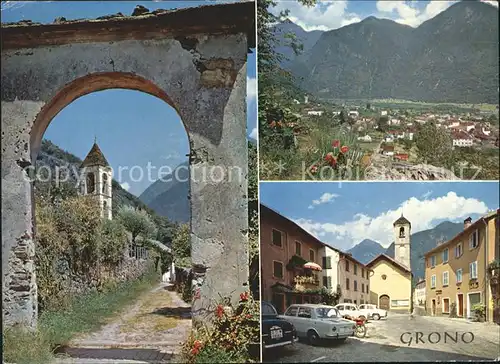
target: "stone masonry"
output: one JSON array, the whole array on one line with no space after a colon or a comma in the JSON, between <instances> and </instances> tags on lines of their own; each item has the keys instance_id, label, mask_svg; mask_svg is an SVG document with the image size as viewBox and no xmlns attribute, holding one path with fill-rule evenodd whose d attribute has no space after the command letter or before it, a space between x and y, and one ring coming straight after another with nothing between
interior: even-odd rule
<instances>
[{"instance_id":1,"label":"stone masonry","mask_svg":"<svg viewBox=\"0 0 500 364\"><path fill-rule=\"evenodd\" d=\"M189 137L191 150L191 179L190 184L192 255L194 269L197 274L195 290L197 299L193 303L193 318L199 320L210 313L211 304L221 296L229 296L236 302L240 292L247 290L248 271L247 228L246 66L248 49L255 47L254 30L255 6L252 1L167 11L163 10L131 17L117 15L95 20L66 21L59 18L55 23L42 25L26 22L1 25L2 54L1 95L2 105L2 269L4 322L8 325L22 324L35 328L37 315L37 297L34 262L34 233L31 173L27 169L34 164L44 132L52 119L60 110L77 98L89 93L110 88L126 88L145 92L160 98L176 109L182 119Z\"/></svg>"}]
</instances>

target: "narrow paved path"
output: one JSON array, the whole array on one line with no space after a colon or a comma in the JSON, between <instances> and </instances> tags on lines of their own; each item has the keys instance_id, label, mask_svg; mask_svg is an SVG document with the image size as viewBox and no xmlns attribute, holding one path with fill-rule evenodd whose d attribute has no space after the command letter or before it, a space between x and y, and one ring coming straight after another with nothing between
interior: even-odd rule
<instances>
[{"instance_id":1,"label":"narrow paved path","mask_svg":"<svg viewBox=\"0 0 500 364\"><path fill-rule=\"evenodd\" d=\"M170 286L162 283L141 297L134 303L111 318L107 324L98 331L75 338L64 348L60 350L56 363L91 363L104 362L131 363L162 363L171 362L179 352L181 345L187 338L191 329L191 306L183 301L176 293L170 290Z\"/></svg>"}]
</instances>

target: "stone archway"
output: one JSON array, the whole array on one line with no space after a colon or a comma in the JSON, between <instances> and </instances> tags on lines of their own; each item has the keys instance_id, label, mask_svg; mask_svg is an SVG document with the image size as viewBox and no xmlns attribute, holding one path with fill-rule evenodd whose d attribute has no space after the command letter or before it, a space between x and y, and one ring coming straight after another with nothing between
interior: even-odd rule
<instances>
[{"instance_id":1,"label":"stone archway","mask_svg":"<svg viewBox=\"0 0 500 364\"><path fill-rule=\"evenodd\" d=\"M390 299L388 295L381 295L379 298L379 308L382 309L387 310L387 312L390 308Z\"/></svg>"},{"instance_id":2,"label":"stone archway","mask_svg":"<svg viewBox=\"0 0 500 364\"><path fill-rule=\"evenodd\" d=\"M37 318L37 297L34 260L34 236L32 184L27 173L35 162L43 134L53 117L65 106L77 98L91 92L112 88L124 88L142 91L157 96L175 108L182 119L189 137L191 150L190 157L191 174L190 187L192 256L197 300L193 301L193 320L199 320L210 314L209 305L220 296L230 296L236 302L248 281L247 217L246 64L248 48L254 48L254 31L255 7L252 1L161 12L142 17L125 17L92 21L65 22L45 25L33 24L2 25L2 90L2 254L3 312L6 325L20 324L35 327Z\"/></svg>"}]
</instances>

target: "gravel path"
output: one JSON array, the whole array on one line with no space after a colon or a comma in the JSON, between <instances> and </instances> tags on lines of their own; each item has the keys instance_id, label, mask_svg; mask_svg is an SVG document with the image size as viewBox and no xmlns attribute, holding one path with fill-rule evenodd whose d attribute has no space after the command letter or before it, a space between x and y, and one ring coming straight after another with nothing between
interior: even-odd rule
<instances>
[{"instance_id":1,"label":"gravel path","mask_svg":"<svg viewBox=\"0 0 500 364\"><path fill-rule=\"evenodd\" d=\"M62 349L62 354L73 358L58 358L57 363L79 363L112 360L116 362L146 362L150 363L157 362L168 362L178 353L182 343L186 340L191 330L191 306L183 301L176 293L170 290L170 286L162 283L144 295L136 302L119 313L107 324L98 331L77 337L70 342L67 347Z\"/></svg>"}]
</instances>

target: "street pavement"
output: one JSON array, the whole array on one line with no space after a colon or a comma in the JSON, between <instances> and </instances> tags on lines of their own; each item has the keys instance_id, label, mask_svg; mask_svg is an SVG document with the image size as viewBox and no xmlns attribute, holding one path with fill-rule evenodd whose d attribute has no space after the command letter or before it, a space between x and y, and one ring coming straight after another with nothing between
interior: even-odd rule
<instances>
[{"instance_id":1,"label":"street pavement","mask_svg":"<svg viewBox=\"0 0 500 364\"><path fill-rule=\"evenodd\" d=\"M344 343L328 342L316 347L303 342L297 343L293 346L265 352L262 361L271 363L326 362L340 361L349 362L441 361L471 361L498 360L500 356L500 326L488 323L475 323L466 321L438 317L416 316L411 320L408 315L390 314L388 318L377 321L371 321L367 323L367 335L364 339L348 338Z\"/></svg>"}]
</instances>

